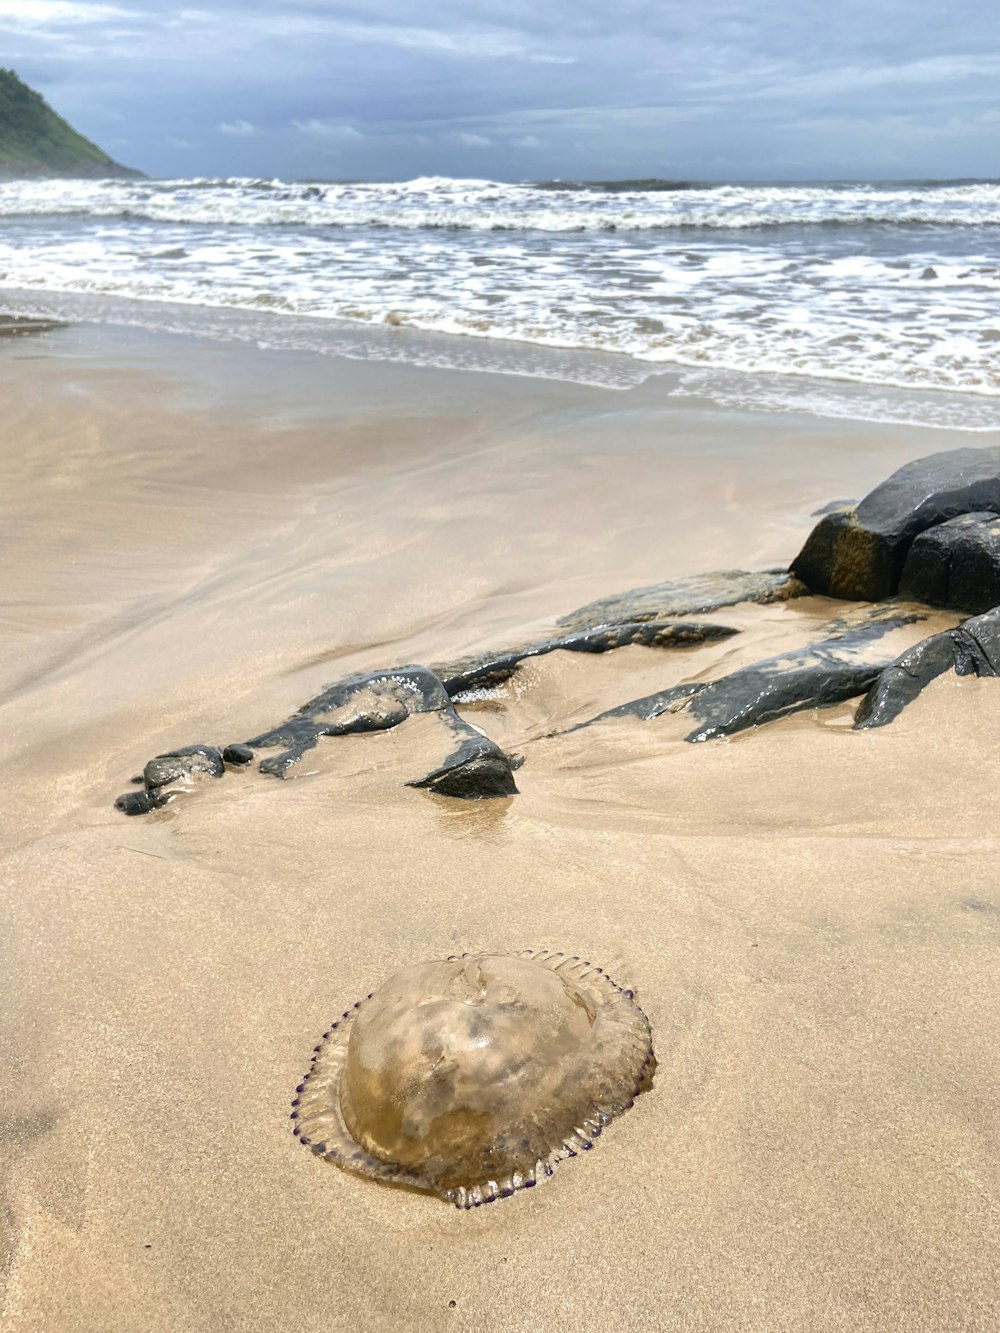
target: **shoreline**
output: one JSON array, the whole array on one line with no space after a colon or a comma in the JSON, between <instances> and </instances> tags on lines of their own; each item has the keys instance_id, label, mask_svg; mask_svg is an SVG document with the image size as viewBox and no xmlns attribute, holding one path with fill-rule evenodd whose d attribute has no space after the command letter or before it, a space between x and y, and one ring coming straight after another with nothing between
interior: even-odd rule
<instances>
[{"instance_id":1,"label":"shoreline","mask_svg":"<svg viewBox=\"0 0 1000 1333\"><path fill-rule=\"evenodd\" d=\"M207 696L214 672L229 670L229 645L203 643L204 664L172 645L169 618L196 615L203 588L222 582L240 601L239 632L249 653L258 641L273 655L275 637L256 624L252 599L259 591L232 542L231 524L261 523L266 550L244 537L260 570L272 559L287 564L286 581L302 558L308 595L316 599L322 575L315 558L332 559L323 521L331 522L333 580L346 580L348 629L328 609L318 624L290 625L278 675L299 678L302 696L324 685L332 636L345 669L379 667L365 644L391 642L432 660L494 645L601 595L714 567L762 568L786 563L805 540L816 504L844 498L844 475L851 468L858 497L901 463L943 443L941 432L864 426L681 404L648 382L623 395L587 386L379 362L350 362L90 325L67 325L20 343L39 385L10 384L13 419L27 420L42 449L34 470L60 469L35 422L42 402L64 404L70 431L74 407L102 439L77 449L63 518L86 542L95 535L88 467L110 484L106 517L111 526L88 580L115 608L97 638L148 619L156 648L144 670L152 687L170 689L179 669ZM357 521L377 557L379 541L394 551L381 577L425 584L422 566L407 574L394 518L415 501L423 511L421 560L428 569L462 551L461 590L436 582L445 603L428 623L433 639L405 609L408 593L377 608L355 600L364 577L332 519L344 495L359 504ZM45 532L46 497L33 486L30 473L6 478L8 516L28 534ZM513 505L523 505L521 565L530 557L530 573L507 573L511 547L501 524ZM230 520L215 522L216 494L227 475L238 479ZM655 499L666 462L677 490L664 510ZM5 567L13 587L26 548L10 546ZM211 455L189 434L192 420L213 441ZM365 487L385 484L384 494L368 513ZM275 512L270 489L286 490L286 513ZM301 550L285 555L286 532L299 532ZM149 476L115 478L116 467L137 467ZM163 444L148 441L145 421L153 419ZM452 506L450 534L441 526L446 495ZM37 690L37 660L30 659L25 678ZM37 555L45 567L54 556L43 538ZM60 571L49 569L61 614ZM135 523L127 521L123 506L137 504ZM288 460L274 460L273 436ZM77 651L72 636L60 654ZM419 441L411 459L407 439Z\"/></svg>"},{"instance_id":2,"label":"shoreline","mask_svg":"<svg viewBox=\"0 0 1000 1333\"><path fill-rule=\"evenodd\" d=\"M503 712L467 713L506 746L533 743L512 800L456 803L402 785L436 741L433 718L412 718L396 731L323 742L300 777L286 783L236 774L142 820L125 820L111 801L149 756L173 745L263 731L343 673L503 646L608 593L709 569L787 564L827 502L860 497L903 462L949 445L947 433L719 408L669 397L654 381L620 392L548 380L359 361L78 324L0 343L0 580L6 651L0 664L0 765L6 794L0 906L6 987L0 1049L9 1118L0 1177L0 1309L13 1333L43 1328L478 1329L487 1313L515 1333L571 1321L581 1329L925 1330L992 1327L1000 1317L995 1136L1000 1024L981 998L997 988L996 682L942 677L882 732L852 733L843 704L703 746L634 719L545 740L550 719L657 688L684 664L636 646L599 657L556 652L527 666ZM307 1153L290 1134L289 1101L329 1018L409 961L533 945L583 954L635 989L652 1023L659 1070L652 1091L549 1184L471 1214L346 1175ZM746 613L739 640L712 648L718 662L781 648L844 605L811 598Z\"/></svg>"},{"instance_id":3,"label":"shoreline","mask_svg":"<svg viewBox=\"0 0 1000 1333\"><path fill-rule=\"evenodd\" d=\"M909 428L987 434L1000 430L1000 408L996 394L908 387L898 384L760 371L747 372L706 364L636 359L622 352L424 330L419 327L259 310L249 306L204 306L146 298L7 287L0 293L0 308L26 320L80 327L140 330L149 337L194 339L212 345L248 345L258 351L322 356L355 364L369 362L542 380L627 393L645 385L658 397L676 398L682 406L813 417L874 426L897 425Z\"/></svg>"}]
</instances>

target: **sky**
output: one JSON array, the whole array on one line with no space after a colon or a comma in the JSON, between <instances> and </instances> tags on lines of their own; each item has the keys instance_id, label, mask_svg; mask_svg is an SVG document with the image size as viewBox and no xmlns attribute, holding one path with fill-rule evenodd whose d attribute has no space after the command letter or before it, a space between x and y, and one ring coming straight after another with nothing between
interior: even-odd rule
<instances>
[{"instance_id":1,"label":"sky","mask_svg":"<svg viewBox=\"0 0 1000 1333\"><path fill-rule=\"evenodd\" d=\"M155 176L220 175L386 179L436 175L497 179L886 179L1000 176L1000 0L438 0L432 4L401 0L205 0L195 8L157 0L0 0L0 64L13 68L73 124L114 156Z\"/></svg>"}]
</instances>

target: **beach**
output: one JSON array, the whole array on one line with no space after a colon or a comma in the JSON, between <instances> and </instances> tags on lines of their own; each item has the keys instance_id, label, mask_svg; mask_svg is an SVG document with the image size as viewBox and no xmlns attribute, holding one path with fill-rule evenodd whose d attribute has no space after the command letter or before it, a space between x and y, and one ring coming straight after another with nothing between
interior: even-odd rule
<instances>
[{"instance_id":1,"label":"beach","mask_svg":"<svg viewBox=\"0 0 1000 1333\"><path fill-rule=\"evenodd\" d=\"M159 811L128 820L112 804L150 757L181 744L239 741L275 724L344 673L443 660L549 633L557 617L607 593L709 570L787 566L827 502L859 498L904 462L957 445L997 443L1000 435L746 409L668 392L655 375L626 389L395 361L355 360L82 322L2 339L0 350L2 925L0 1311L9 1330L541 1330L990 1330L1000 1323L999 1111L1000 1049L996 794L1000 716L995 681L941 676L888 728L856 734L851 703L799 714L726 740L689 746L673 719L620 718L562 736L549 734L684 677L688 658L633 646L600 656L555 653L524 665L506 692L468 705L465 715L524 761L513 799L463 803L404 786L440 748L429 716L381 734L324 739L290 781L232 772ZM315 1159L291 1134L290 1099L328 1022L407 962L537 946L588 957L634 991L652 1024L658 1069L653 1090L543 1187L465 1215L430 1196L379 1186ZM820 597L712 613L743 632L699 657L710 674L802 644L844 607ZM930 611L900 634L904 646L957 618Z\"/></svg>"}]
</instances>

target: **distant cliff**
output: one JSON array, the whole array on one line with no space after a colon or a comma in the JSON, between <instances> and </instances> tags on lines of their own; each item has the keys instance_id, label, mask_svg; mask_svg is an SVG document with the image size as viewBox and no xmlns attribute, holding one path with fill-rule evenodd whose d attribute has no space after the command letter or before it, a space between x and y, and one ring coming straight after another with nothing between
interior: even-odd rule
<instances>
[{"instance_id":1,"label":"distant cliff","mask_svg":"<svg viewBox=\"0 0 1000 1333\"><path fill-rule=\"evenodd\" d=\"M20 80L14 71L0 69L0 179L27 177L139 177L143 174L121 165L77 132L48 105L41 95Z\"/></svg>"}]
</instances>

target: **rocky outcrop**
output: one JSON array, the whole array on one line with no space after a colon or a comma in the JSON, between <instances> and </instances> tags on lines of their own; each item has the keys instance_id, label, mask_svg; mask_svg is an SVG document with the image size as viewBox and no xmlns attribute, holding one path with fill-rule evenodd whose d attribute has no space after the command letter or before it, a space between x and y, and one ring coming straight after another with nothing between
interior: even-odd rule
<instances>
[{"instance_id":1,"label":"rocky outcrop","mask_svg":"<svg viewBox=\"0 0 1000 1333\"><path fill-rule=\"evenodd\" d=\"M435 715L447 742L446 759L406 785L462 800L514 796L516 761L455 709L474 700L474 692L507 682L523 662L555 652L602 653L628 646L691 650L738 633L730 626L683 618L743 603L775 604L813 592L876 604L829 623L816 641L706 681L718 653L690 674L699 677L623 703L567 731L620 716L652 720L665 714L687 714L696 724L685 738L694 743L728 736L791 714L865 696L854 721L857 730L881 726L892 720L929 682L947 671L983 677L1000 675L1000 447L939 453L902 468L853 508L840 506L824 514L789 571L723 571L645 586L589 603L557 621L563 632L496 652L478 653L429 668L417 664L347 676L328 687L277 727L220 749L207 744L181 748L150 760L138 782L142 789L119 797L117 807L132 815L155 809L202 780L257 763L261 773L284 778L322 738L388 730L421 713ZM912 601L981 613L894 656L885 648L885 635L924 617L885 600L899 593Z\"/></svg>"},{"instance_id":2,"label":"rocky outcrop","mask_svg":"<svg viewBox=\"0 0 1000 1333\"><path fill-rule=\"evenodd\" d=\"M772 721L798 711L836 704L864 693L892 658L880 642L887 633L919 619L915 614L881 618L867 625L845 630L796 651L765 660L714 681L693 696L689 710L702 723L685 738L692 743L733 734L759 724Z\"/></svg>"},{"instance_id":3,"label":"rocky outcrop","mask_svg":"<svg viewBox=\"0 0 1000 1333\"><path fill-rule=\"evenodd\" d=\"M1000 517L995 513L979 512L964 515L926 530L915 539L908 553L899 584L900 596L931 605L979 614L1000 604Z\"/></svg>"},{"instance_id":4,"label":"rocky outcrop","mask_svg":"<svg viewBox=\"0 0 1000 1333\"><path fill-rule=\"evenodd\" d=\"M38 334L42 334L67 326L61 321L49 318L20 316L3 313L0 317L0 339L28 337Z\"/></svg>"},{"instance_id":5,"label":"rocky outcrop","mask_svg":"<svg viewBox=\"0 0 1000 1333\"><path fill-rule=\"evenodd\" d=\"M715 572L642 587L595 601L559 619L558 624L574 630L665 620L679 616L705 613L744 602L769 603L784 601L805 594L809 589L785 570L754 572L734 570Z\"/></svg>"},{"instance_id":6,"label":"rocky outcrop","mask_svg":"<svg viewBox=\"0 0 1000 1333\"><path fill-rule=\"evenodd\" d=\"M831 705L864 694L893 659L881 642L888 633L921 619L916 613L893 614L890 608L876 608L868 623L857 625L833 623L827 637L800 649L769 658L712 681L680 684L619 706L567 730L573 731L613 717L632 716L648 721L667 713L688 713L701 723L685 739L694 743L730 735L799 711Z\"/></svg>"},{"instance_id":7,"label":"rocky outcrop","mask_svg":"<svg viewBox=\"0 0 1000 1333\"><path fill-rule=\"evenodd\" d=\"M1000 605L983 615L967 620L955 628L930 637L917 644L880 672L858 709L855 720L855 729L864 730L883 726L894 720L932 680L953 669L958 676L992 677L1000 674Z\"/></svg>"},{"instance_id":8,"label":"rocky outcrop","mask_svg":"<svg viewBox=\"0 0 1000 1333\"><path fill-rule=\"evenodd\" d=\"M210 746L190 746L150 761L142 778L143 790L120 796L115 805L127 814L146 813L192 787L195 778L210 771L217 777L229 768L242 768L254 762L261 750L276 751L259 759L258 767L263 774L285 778L321 738L392 729L415 713L438 713L455 745L441 765L407 785L462 799L483 799L516 794L512 760L494 742L457 714L451 698L471 689L499 684L511 676L522 661L556 651L602 653L633 644L659 648L688 647L736 634L735 628L705 623L655 620L583 629L500 652L472 656L431 669L416 665L350 675L332 684L278 726L242 742L231 743L220 750Z\"/></svg>"},{"instance_id":9,"label":"rocky outcrop","mask_svg":"<svg viewBox=\"0 0 1000 1333\"><path fill-rule=\"evenodd\" d=\"M497 653L467 657L450 663L436 665L433 669L451 698L471 689L494 687L508 680L523 661L559 651L597 654L632 645L656 648L687 647L729 637L739 631L727 626L697 622L652 621L644 623L628 623L568 634Z\"/></svg>"},{"instance_id":10,"label":"rocky outcrop","mask_svg":"<svg viewBox=\"0 0 1000 1333\"><path fill-rule=\"evenodd\" d=\"M790 569L813 592L846 599L878 601L896 594L910 547L921 532L961 515L976 512L1000 513L1000 447L959 449L937 454L904 466L862 500L856 509L842 509L821 518Z\"/></svg>"},{"instance_id":11,"label":"rocky outcrop","mask_svg":"<svg viewBox=\"0 0 1000 1333\"><path fill-rule=\"evenodd\" d=\"M188 746L150 760L142 776L143 791L123 794L115 803L126 815L144 814L165 804L173 797L190 790L200 776L221 776L227 767L245 767L255 759L259 750L278 749L258 763L261 773L284 778L323 737L389 730L416 713L438 713L455 747L441 765L422 778L407 784L463 799L479 799L516 794L511 761L495 743L457 714L443 685L434 673L422 666L407 666L384 672L353 674L329 686L284 723L247 741L229 744L221 750L209 745Z\"/></svg>"},{"instance_id":12,"label":"rocky outcrop","mask_svg":"<svg viewBox=\"0 0 1000 1333\"><path fill-rule=\"evenodd\" d=\"M279 746L282 752L261 761L259 768L264 773L283 777L321 737L388 730L416 713L437 713L457 744L443 764L424 777L408 784L464 799L479 799L516 794L510 760L497 745L457 714L439 677L427 668L413 665L382 672L352 675L326 688L283 725L245 742L250 751Z\"/></svg>"},{"instance_id":13,"label":"rocky outcrop","mask_svg":"<svg viewBox=\"0 0 1000 1333\"><path fill-rule=\"evenodd\" d=\"M297 714L277 727L247 740L244 744L252 751L277 748L280 752L261 761L260 772L283 778L321 738L391 729L412 714L451 710L450 700L437 676L426 667L411 665L380 672L353 674L331 685L303 706Z\"/></svg>"}]
</instances>

